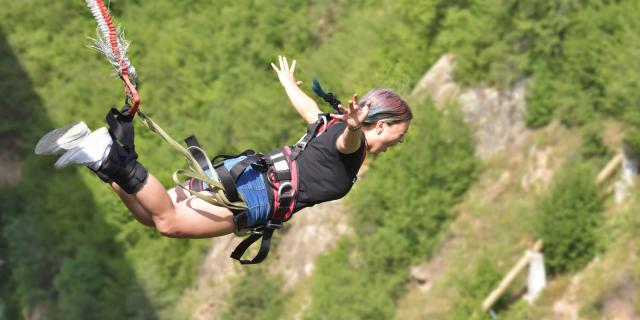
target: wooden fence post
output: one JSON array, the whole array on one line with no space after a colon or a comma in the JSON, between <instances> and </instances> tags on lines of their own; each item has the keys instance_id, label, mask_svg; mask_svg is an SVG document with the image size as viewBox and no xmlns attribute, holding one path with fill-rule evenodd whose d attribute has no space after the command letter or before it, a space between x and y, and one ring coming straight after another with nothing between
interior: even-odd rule
<instances>
[{"instance_id":1,"label":"wooden fence post","mask_svg":"<svg viewBox=\"0 0 640 320\"><path fill-rule=\"evenodd\" d=\"M543 244L542 240L537 240L534 246L531 250L526 250L523 256L501 281L496 289L495 288L483 302L482 307L483 311L487 312L504 292L519 273L527 266L530 261L531 257L531 252L539 252L541 249Z\"/></svg>"}]
</instances>

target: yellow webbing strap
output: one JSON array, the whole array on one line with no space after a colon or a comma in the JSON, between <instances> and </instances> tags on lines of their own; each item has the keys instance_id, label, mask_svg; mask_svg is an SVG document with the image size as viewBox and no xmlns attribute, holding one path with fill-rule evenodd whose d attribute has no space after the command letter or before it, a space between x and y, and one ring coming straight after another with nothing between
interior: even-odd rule
<instances>
[{"instance_id":1,"label":"yellow webbing strap","mask_svg":"<svg viewBox=\"0 0 640 320\"><path fill-rule=\"evenodd\" d=\"M248 209L240 193L241 201L230 202L225 194L223 184L216 179L212 179L205 173L191 153L184 147L173 139L158 125L150 118L140 110L137 113L140 120L146 128L160 136L164 140L174 149L184 156L187 161L188 169L178 169L173 174L173 179L177 186L205 201L213 205L224 207L236 210L243 210ZM181 181L180 176L197 179L202 181L208 184L213 191L208 193L194 191L186 187L186 181ZM207 158L208 164L211 169L213 174L216 174L209 159ZM191 148L198 148L196 147L188 147Z\"/></svg>"}]
</instances>

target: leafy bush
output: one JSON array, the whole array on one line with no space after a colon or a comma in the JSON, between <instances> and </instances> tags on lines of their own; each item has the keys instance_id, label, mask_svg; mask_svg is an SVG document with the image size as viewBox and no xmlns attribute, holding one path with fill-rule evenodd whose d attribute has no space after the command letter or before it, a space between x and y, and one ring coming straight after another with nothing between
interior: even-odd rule
<instances>
[{"instance_id":1,"label":"leafy bush","mask_svg":"<svg viewBox=\"0 0 640 320\"><path fill-rule=\"evenodd\" d=\"M470 271L458 276L454 276L454 285L457 291L457 294L453 303L453 309L452 318L458 320L471 320L492 319L489 314L482 311L481 307L483 301L497 285L503 276L502 272L497 267L495 263L486 255L482 254L477 260L475 267ZM492 309L497 310L501 309L504 305L508 294L503 294L501 298L495 303Z\"/></svg>"},{"instance_id":2,"label":"leafy bush","mask_svg":"<svg viewBox=\"0 0 640 320\"><path fill-rule=\"evenodd\" d=\"M398 284L403 282L405 274L396 270L385 274L375 266L371 266L359 256L359 248L355 242L348 240L342 240L330 254L318 258L317 264L318 270L312 282L312 290L313 298L311 306L305 315L305 319L347 320L354 319L377 319L381 320L393 318L395 311L394 295L389 292L397 292ZM381 253L380 258L385 258L385 253Z\"/></svg>"},{"instance_id":3,"label":"leafy bush","mask_svg":"<svg viewBox=\"0 0 640 320\"><path fill-rule=\"evenodd\" d=\"M597 230L602 217L602 202L595 184L593 171L587 165L577 165L573 163L564 167L564 169L555 179L552 188L539 205L540 215L536 229L537 236L544 240L544 247L545 261L550 273L559 273L576 270L584 265L595 255L597 246Z\"/></svg>"},{"instance_id":4,"label":"leafy bush","mask_svg":"<svg viewBox=\"0 0 640 320\"><path fill-rule=\"evenodd\" d=\"M582 131L582 143L580 151L581 155L584 160L593 160L598 167L604 165L612 153L603 140L601 134L600 126L596 124L592 124L584 127Z\"/></svg>"},{"instance_id":5,"label":"leafy bush","mask_svg":"<svg viewBox=\"0 0 640 320\"><path fill-rule=\"evenodd\" d=\"M262 265L258 266L252 266L248 268L246 274L240 278L234 285L232 290L228 294L229 299L223 308L221 319L232 320L271 320L280 319L284 309L284 304L287 300L287 296L281 291L281 285L282 281L281 276L276 276L270 273L268 268Z\"/></svg>"}]
</instances>

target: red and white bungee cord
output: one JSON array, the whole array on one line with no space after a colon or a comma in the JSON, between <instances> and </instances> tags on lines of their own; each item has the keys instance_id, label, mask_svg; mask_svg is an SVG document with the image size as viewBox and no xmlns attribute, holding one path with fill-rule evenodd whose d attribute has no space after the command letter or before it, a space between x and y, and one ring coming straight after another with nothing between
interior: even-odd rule
<instances>
[{"instance_id":1,"label":"red and white bungee cord","mask_svg":"<svg viewBox=\"0 0 640 320\"><path fill-rule=\"evenodd\" d=\"M104 4L102 0L84 0L90 9L98 25L96 39L90 38L95 44L89 47L105 55L109 61L114 67L121 78L125 83L125 95L132 105L128 113L135 114L138 110L140 99L136 88L131 79L136 79L135 69L131 64L126 54L129 44L125 39L123 30L119 27L114 27L109 11Z\"/></svg>"}]
</instances>

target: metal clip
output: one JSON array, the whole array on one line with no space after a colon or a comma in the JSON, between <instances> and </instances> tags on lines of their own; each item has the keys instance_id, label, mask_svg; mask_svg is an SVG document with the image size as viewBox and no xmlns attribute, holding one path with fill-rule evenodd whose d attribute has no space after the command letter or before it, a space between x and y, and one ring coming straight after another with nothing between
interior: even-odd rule
<instances>
[{"instance_id":1,"label":"metal clip","mask_svg":"<svg viewBox=\"0 0 640 320\"><path fill-rule=\"evenodd\" d=\"M265 229L267 228L272 229L280 229L282 225L281 223L274 223L270 220L266 222Z\"/></svg>"},{"instance_id":2,"label":"metal clip","mask_svg":"<svg viewBox=\"0 0 640 320\"><path fill-rule=\"evenodd\" d=\"M307 144L307 142L302 140L298 142L295 146L295 147L301 149L299 150L304 150L306 148Z\"/></svg>"},{"instance_id":3,"label":"metal clip","mask_svg":"<svg viewBox=\"0 0 640 320\"><path fill-rule=\"evenodd\" d=\"M292 195L293 193L293 187L291 183L287 181L288 182L285 182L281 183L278 189L278 194L281 195L283 194L283 190L285 187L289 187L291 190Z\"/></svg>"}]
</instances>

